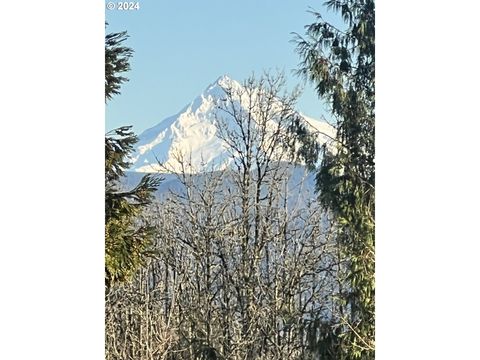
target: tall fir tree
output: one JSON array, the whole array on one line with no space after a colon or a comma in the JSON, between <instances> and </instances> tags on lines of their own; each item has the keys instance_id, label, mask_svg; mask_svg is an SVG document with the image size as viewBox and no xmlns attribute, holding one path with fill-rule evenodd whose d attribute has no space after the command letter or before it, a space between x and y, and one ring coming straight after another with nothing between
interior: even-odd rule
<instances>
[{"instance_id":1,"label":"tall fir tree","mask_svg":"<svg viewBox=\"0 0 480 360\"><path fill-rule=\"evenodd\" d=\"M126 31L118 33L110 33L105 36L105 100L106 102L112 99L114 95L119 95L121 86L124 82L129 81L123 74L130 70L130 59L133 54L133 49L124 45L124 42L128 39L128 35Z\"/></svg>"},{"instance_id":2,"label":"tall fir tree","mask_svg":"<svg viewBox=\"0 0 480 360\"><path fill-rule=\"evenodd\" d=\"M340 336L341 346L336 346L332 359L374 359L375 318L375 233L375 146L374 142L375 132L375 5L373 0L330 0L325 3L328 8L340 14L345 24L345 29L340 29L325 21L320 13L312 12L316 19L315 23L306 26L306 37L296 36L296 49L302 60L299 73L314 84L319 96L330 104L330 108L337 125L337 144L334 149L324 148L322 162L317 172L316 183L320 201L332 215L337 232L337 243L344 259L346 291L339 297L341 307L348 310L339 317ZM312 167L318 159L318 150L313 147L312 136L299 124L296 128L300 140L305 145L302 154Z\"/></svg>"},{"instance_id":3,"label":"tall fir tree","mask_svg":"<svg viewBox=\"0 0 480 360\"><path fill-rule=\"evenodd\" d=\"M133 145L139 140L128 125L116 129L108 133L105 138L105 281L108 289L114 283L126 281L131 278L137 269L143 264L145 257L151 255L151 243L154 235L153 228L145 218L144 213L154 198L154 193L159 185L160 179L149 174L144 176L134 188L129 190L123 190L120 181L129 166L128 158L133 150ZM125 32L107 34L105 38L105 101L107 102L120 93L121 84L129 80L124 75L130 68L130 59L133 53L132 49L122 44L129 37Z\"/></svg>"}]
</instances>

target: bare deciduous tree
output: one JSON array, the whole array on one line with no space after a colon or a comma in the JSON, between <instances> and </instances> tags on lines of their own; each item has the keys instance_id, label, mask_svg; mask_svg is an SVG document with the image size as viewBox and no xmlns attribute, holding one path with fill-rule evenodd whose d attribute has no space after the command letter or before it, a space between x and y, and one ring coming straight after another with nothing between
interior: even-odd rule
<instances>
[{"instance_id":1,"label":"bare deciduous tree","mask_svg":"<svg viewBox=\"0 0 480 360\"><path fill-rule=\"evenodd\" d=\"M323 336L317 329L337 314L332 297L341 290L338 284L338 259L326 219L309 187L306 170L292 164L288 126L295 116L295 95L280 95L284 87L282 78L265 76L258 81L253 79L247 80L242 88L225 87L225 97L218 104L218 136L223 139L231 154L231 167L196 175L190 171L188 161L180 157L182 172L177 175L182 187L181 191L173 192L164 197L152 215L161 236L155 241L159 256L139 272L132 284L113 288L106 296L106 359L113 359L314 359L308 348Z\"/></svg>"}]
</instances>

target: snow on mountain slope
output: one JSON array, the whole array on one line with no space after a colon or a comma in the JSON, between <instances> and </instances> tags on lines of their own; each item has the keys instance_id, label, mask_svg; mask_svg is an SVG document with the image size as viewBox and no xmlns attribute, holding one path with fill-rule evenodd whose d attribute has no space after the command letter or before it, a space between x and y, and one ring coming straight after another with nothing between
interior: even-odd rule
<instances>
[{"instance_id":1,"label":"snow on mountain slope","mask_svg":"<svg viewBox=\"0 0 480 360\"><path fill-rule=\"evenodd\" d=\"M206 170L221 169L230 164L232 160L228 151L228 145L220 138L216 115L218 111L217 103L226 96L223 88L230 87L239 91L243 90L242 85L226 76L222 76L213 83L201 94L179 112L140 134L138 142L131 160L133 164L131 170L138 172L151 172L162 171L159 162L172 171L179 172L182 168L177 160L179 156L190 162L197 173ZM301 114L304 119L314 128L327 135L320 135L318 140L322 143L326 142L329 138L334 136L334 129L327 123L313 119ZM233 126L231 121L227 120L227 127Z\"/></svg>"}]
</instances>

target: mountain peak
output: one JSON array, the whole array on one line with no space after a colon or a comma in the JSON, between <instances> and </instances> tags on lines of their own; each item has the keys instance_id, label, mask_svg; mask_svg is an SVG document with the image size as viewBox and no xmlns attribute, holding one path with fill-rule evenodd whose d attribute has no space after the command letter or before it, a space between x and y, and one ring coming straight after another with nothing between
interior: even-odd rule
<instances>
[{"instance_id":1,"label":"mountain peak","mask_svg":"<svg viewBox=\"0 0 480 360\"><path fill-rule=\"evenodd\" d=\"M215 84L222 85L223 83L227 83L232 81L232 80L227 74L223 74L216 79Z\"/></svg>"},{"instance_id":2,"label":"mountain peak","mask_svg":"<svg viewBox=\"0 0 480 360\"><path fill-rule=\"evenodd\" d=\"M140 134L139 141L136 145L135 152L132 157L132 170L140 172L152 172L159 170L158 161L163 163L172 170L177 172L181 170L177 160L179 154L185 155L198 171L205 169L220 169L232 162L228 146L217 134L218 130L217 117L217 101L224 98L226 88L233 88L235 97L241 96L243 87L240 83L232 79L225 74L219 77L188 105L183 108L180 112L162 121L153 127ZM323 127L323 123L315 124L316 120L302 116L312 125ZM328 129L324 130L328 133L332 132Z\"/></svg>"},{"instance_id":3,"label":"mountain peak","mask_svg":"<svg viewBox=\"0 0 480 360\"><path fill-rule=\"evenodd\" d=\"M217 89L222 90L225 88L233 87L234 88L241 88L242 86L239 82L233 79L229 76L226 74L222 74L224 75L219 76L216 80L207 87L206 92Z\"/></svg>"}]
</instances>

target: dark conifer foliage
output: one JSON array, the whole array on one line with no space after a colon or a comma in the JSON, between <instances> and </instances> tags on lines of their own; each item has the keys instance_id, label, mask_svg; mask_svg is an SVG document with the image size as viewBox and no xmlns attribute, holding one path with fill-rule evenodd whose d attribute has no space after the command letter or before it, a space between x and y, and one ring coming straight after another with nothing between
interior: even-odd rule
<instances>
[{"instance_id":1,"label":"dark conifer foliage","mask_svg":"<svg viewBox=\"0 0 480 360\"><path fill-rule=\"evenodd\" d=\"M123 45L124 41L128 39L127 31L125 31L118 33L112 33L105 36L105 100L111 100L114 95L120 94L120 88L122 84L129 79L122 75L130 70L130 65L129 61L133 53L133 49Z\"/></svg>"},{"instance_id":2,"label":"dark conifer foliage","mask_svg":"<svg viewBox=\"0 0 480 360\"><path fill-rule=\"evenodd\" d=\"M374 144L375 130L375 5L373 0L330 0L325 3L328 8L340 14L346 28L340 29L325 21L320 13L312 12L317 21L306 27L306 37L296 36L297 50L302 60L299 73L314 84L319 96L328 102L337 125L337 146L332 149L324 148L322 162L316 176L319 199L325 208L333 214L338 232L337 241L344 258L346 290L341 299L342 305L346 310L344 314L339 314L339 325L344 330L339 336L343 342L334 359L374 359L374 295L375 291L374 276L374 244L375 148ZM307 149L311 148L311 135L302 126L296 126L297 133ZM302 154L310 165L318 160L313 150L303 150Z\"/></svg>"},{"instance_id":3,"label":"dark conifer foliage","mask_svg":"<svg viewBox=\"0 0 480 360\"><path fill-rule=\"evenodd\" d=\"M133 146L138 140L137 136L131 131L131 126L124 126L109 132L105 138L105 278L107 287L116 282L123 282L129 280L137 269L142 265L145 258L152 254L150 250L153 233L153 228L144 218L143 213L153 200L155 192L159 184L160 179L151 175L145 175L133 189L125 190L121 188L120 181L129 166L128 159L133 150ZM105 35L105 101L111 100L114 95L120 94L120 85L129 79L121 75L130 69L129 60L133 52L131 48L121 45L129 36L124 32Z\"/></svg>"}]
</instances>

